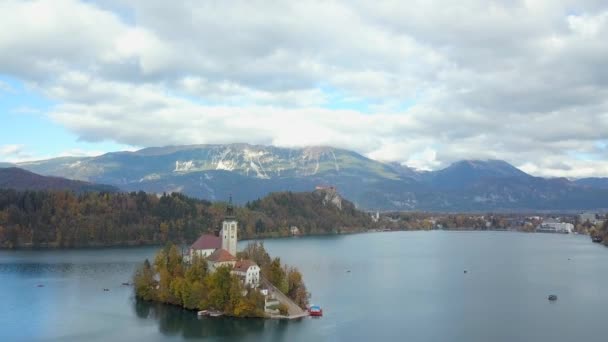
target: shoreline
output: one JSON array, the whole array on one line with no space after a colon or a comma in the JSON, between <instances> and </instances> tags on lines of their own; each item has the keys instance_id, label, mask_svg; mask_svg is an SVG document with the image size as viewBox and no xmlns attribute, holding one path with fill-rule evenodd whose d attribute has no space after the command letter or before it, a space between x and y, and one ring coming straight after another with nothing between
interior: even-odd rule
<instances>
[{"instance_id":1,"label":"shoreline","mask_svg":"<svg viewBox=\"0 0 608 342\"><path fill-rule=\"evenodd\" d=\"M424 229L392 230L370 229L366 230L350 232L306 234L287 236L274 236L252 237L242 238L241 241L271 240L280 239L288 239L314 237L336 236L362 234L381 233L404 232L434 231L457 232L504 232L527 233L554 234L556 233L503 229L475 229L460 228L456 229ZM161 247L169 243L175 243L169 241L164 243L126 243L107 245L95 245L68 247L64 246L21 246L14 248L8 248L0 247L0 251L39 251L62 250L97 250L112 249L133 248L131 249L150 247ZM565 235L572 235L591 236L583 233L576 234L562 234ZM598 243L608 247L608 244Z\"/></svg>"},{"instance_id":2,"label":"shoreline","mask_svg":"<svg viewBox=\"0 0 608 342\"><path fill-rule=\"evenodd\" d=\"M159 301L150 300L146 300L135 295L133 298L136 302L139 301L143 303L154 305L170 307L180 309L187 312L191 313L199 318L204 317L210 319L224 318L244 320L260 320L273 319L269 316L261 317L241 317L235 316L222 312L220 316L216 317L208 316L198 316L199 309L189 309L179 305L175 304L167 303Z\"/></svg>"},{"instance_id":3,"label":"shoreline","mask_svg":"<svg viewBox=\"0 0 608 342\"><path fill-rule=\"evenodd\" d=\"M168 241L163 243L135 243L131 242L106 245L95 245L73 246L74 247L66 246L57 246L53 245L39 246L20 246L13 248L0 247L0 251L34 250L90 250L101 249L124 248L137 248L152 247L156 246L161 247L169 243L175 243L177 242ZM295 235L287 236L272 236L250 237L239 239L242 241L248 241L293 238L323 236L334 236L366 233L369 231L357 231L355 232L324 233Z\"/></svg>"}]
</instances>

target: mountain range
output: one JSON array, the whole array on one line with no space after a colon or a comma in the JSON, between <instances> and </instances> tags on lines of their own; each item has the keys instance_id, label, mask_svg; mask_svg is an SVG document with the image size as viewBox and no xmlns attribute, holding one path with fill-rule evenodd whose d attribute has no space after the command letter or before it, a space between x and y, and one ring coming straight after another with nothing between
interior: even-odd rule
<instances>
[{"instance_id":1,"label":"mountain range","mask_svg":"<svg viewBox=\"0 0 608 342\"><path fill-rule=\"evenodd\" d=\"M95 157L64 157L32 162L17 163L16 166L42 175L61 177L94 183L109 184L125 191L141 190L158 193L177 191L190 196L212 200L226 200L231 193L236 202L241 203L259 198L276 191L311 191L317 186L333 186L360 208L371 210L485 211L546 210L574 210L608 208L608 180L603 178L572 180L561 178L550 179L532 176L502 160L471 160L459 161L441 170L420 172L398 163L385 163L370 159L352 151L330 147L285 148L270 146L242 144L220 145L196 145L147 148L132 152L114 152Z\"/></svg>"},{"instance_id":2,"label":"mountain range","mask_svg":"<svg viewBox=\"0 0 608 342\"><path fill-rule=\"evenodd\" d=\"M109 185L95 184L83 181L66 179L66 178L47 176L42 176L26 170L14 167L0 168L0 189L4 188L8 188L20 191L27 190L68 190L78 193L94 191L97 192L118 192L119 188Z\"/></svg>"}]
</instances>

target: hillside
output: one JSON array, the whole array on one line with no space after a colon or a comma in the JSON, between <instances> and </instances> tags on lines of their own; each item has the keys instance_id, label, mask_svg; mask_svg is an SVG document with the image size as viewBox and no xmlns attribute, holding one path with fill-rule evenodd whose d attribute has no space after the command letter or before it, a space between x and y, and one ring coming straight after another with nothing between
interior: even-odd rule
<instances>
[{"instance_id":1,"label":"hillside","mask_svg":"<svg viewBox=\"0 0 608 342\"><path fill-rule=\"evenodd\" d=\"M592 178L585 178L576 180L575 183L578 185L591 188L602 189L608 189L608 178L590 177Z\"/></svg>"},{"instance_id":2,"label":"hillside","mask_svg":"<svg viewBox=\"0 0 608 342\"><path fill-rule=\"evenodd\" d=\"M8 168L0 168L0 189L12 189L20 191L29 190L67 190L79 193L92 191L109 192L117 192L118 188L108 185L94 184L87 182L67 179L58 177L42 176L29 171L14 167Z\"/></svg>"},{"instance_id":3,"label":"hillside","mask_svg":"<svg viewBox=\"0 0 608 342\"><path fill-rule=\"evenodd\" d=\"M352 203L344 199L336 192L332 190L317 190L313 192L301 193L284 192L280 193L272 193L262 199L247 203L246 208L256 212L264 213L264 218L275 223L279 223L279 227L298 227L302 233L307 234L323 233L327 232L336 233L342 231L355 231L371 225L370 215L356 209ZM264 227L268 225L261 219L256 221L255 234L264 233ZM288 234L287 231L280 233Z\"/></svg>"},{"instance_id":4,"label":"hillside","mask_svg":"<svg viewBox=\"0 0 608 342\"><path fill-rule=\"evenodd\" d=\"M278 191L310 191L318 185L332 185L359 207L371 210L438 211L494 211L588 209L606 208L608 189L601 181L575 182L564 179L548 179L531 176L504 161L496 160L471 160L459 161L443 169L430 172L420 172L398 163L384 163L370 159L351 151L323 146L300 148L282 148L271 146L240 144L221 145L196 145L147 148L133 152L116 152L94 157L68 157L18 164L23 168L42 174L113 185L125 191L142 191L158 193L181 192L189 196L213 201L224 200L232 193L236 202L242 204Z\"/></svg>"},{"instance_id":5,"label":"hillside","mask_svg":"<svg viewBox=\"0 0 608 342\"><path fill-rule=\"evenodd\" d=\"M0 190L0 248L33 247L37 248L164 244L169 241L190 244L203 232L215 232L219 228L225 212L225 202L212 202L194 199L177 193L159 196L143 193L101 193L93 192L77 195L70 191L28 191ZM290 226L297 225L303 234L329 234L365 230L371 223L369 216L355 209L353 204L343 199L335 192L317 191L313 193L276 193L251 203L247 207L236 207L240 238L288 236Z\"/></svg>"},{"instance_id":6,"label":"hillside","mask_svg":"<svg viewBox=\"0 0 608 342\"><path fill-rule=\"evenodd\" d=\"M476 160L464 160L452 164L446 168L433 172L427 173L423 178L434 187L440 189L464 189L486 179L527 179L533 177L505 162L500 160L490 160L486 161Z\"/></svg>"}]
</instances>

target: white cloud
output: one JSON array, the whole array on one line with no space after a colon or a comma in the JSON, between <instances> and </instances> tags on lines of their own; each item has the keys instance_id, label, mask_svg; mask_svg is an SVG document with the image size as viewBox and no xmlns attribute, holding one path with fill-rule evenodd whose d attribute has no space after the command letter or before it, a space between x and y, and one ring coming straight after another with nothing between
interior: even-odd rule
<instances>
[{"instance_id":1,"label":"white cloud","mask_svg":"<svg viewBox=\"0 0 608 342\"><path fill-rule=\"evenodd\" d=\"M19 144L7 144L3 145L0 145L0 162L16 163L22 161L27 160L32 157L26 150L24 145Z\"/></svg>"},{"instance_id":2,"label":"white cloud","mask_svg":"<svg viewBox=\"0 0 608 342\"><path fill-rule=\"evenodd\" d=\"M12 29L0 32L0 53L0 72L27 82L59 104L48 115L86 141L114 140L119 143L140 146L175 144L245 142L286 146L329 145L352 149L376 159L401 161L420 169L436 169L462 158L502 158L537 175L569 176L608 175L608 152L597 143L608 139L608 46L603 39L608 31L608 3L599 0L569 1L412 1L407 4L397 1L278 2L274 3L242 1L230 2L140 0L136 1L104 0L98 3L71 0L7 1L0 3L0 21Z\"/></svg>"},{"instance_id":3,"label":"white cloud","mask_svg":"<svg viewBox=\"0 0 608 342\"><path fill-rule=\"evenodd\" d=\"M66 157L70 156L77 157L85 157L98 156L104 154L104 151L78 149L78 148L66 150L54 155L46 154L38 154L32 153L30 148L20 144L7 144L5 145L0 145L0 162L17 163L35 161L47 159L55 157Z\"/></svg>"},{"instance_id":4,"label":"white cloud","mask_svg":"<svg viewBox=\"0 0 608 342\"><path fill-rule=\"evenodd\" d=\"M426 148L421 152L412 154L410 158L406 162L405 164L418 170L430 171L435 169L441 164L437 159L437 155L436 151L430 148Z\"/></svg>"},{"instance_id":5,"label":"white cloud","mask_svg":"<svg viewBox=\"0 0 608 342\"><path fill-rule=\"evenodd\" d=\"M23 147L22 145L15 144L12 144L8 145L4 145L0 146L0 155L11 155L20 153L22 151Z\"/></svg>"}]
</instances>

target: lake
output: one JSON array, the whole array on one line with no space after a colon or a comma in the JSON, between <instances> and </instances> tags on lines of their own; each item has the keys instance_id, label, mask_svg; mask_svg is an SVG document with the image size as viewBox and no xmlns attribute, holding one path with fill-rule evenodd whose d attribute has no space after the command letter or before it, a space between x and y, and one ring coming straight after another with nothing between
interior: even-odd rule
<instances>
[{"instance_id":1,"label":"lake","mask_svg":"<svg viewBox=\"0 0 608 342\"><path fill-rule=\"evenodd\" d=\"M196 313L173 307L138 302L133 297L133 288L120 285L131 280L134 268L146 258L152 258L158 247L44 251L0 251L0 341L127 341L131 340L164 341L202 340L209 341L465 341L606 341L608 333L605 327L608 310L608 248L593 243L585 236L499 232L433 232L399 232L267 240L265 246L272 256L280 256L283 262L299 267L312 294L311 302L323 306L324 317L290 321L214 318L197 319ZM558 294L559 301L547 301L548 294Z\"/></svg>"}]
</instances>

